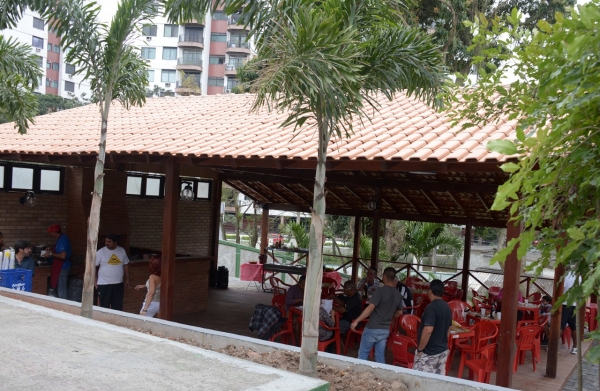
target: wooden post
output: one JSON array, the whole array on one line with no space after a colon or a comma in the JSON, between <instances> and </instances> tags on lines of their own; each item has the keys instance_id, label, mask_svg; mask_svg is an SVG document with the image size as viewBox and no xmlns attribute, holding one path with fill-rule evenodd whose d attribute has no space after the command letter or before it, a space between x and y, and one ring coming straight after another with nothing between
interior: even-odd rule
<instances>
[{"instance_id":1,"label":"wooden post","mask_svg":"<svg viewBox=\"0 0 600 391\"><path fill-rule=\"evenodd\" d=\"M213 212L212 215L212 227L213 239L211 245L211 256L213 257L209 273L209 282L212 277L215 279L214 283L216 286L216 272L218 265L218 256L219 242L221 206L222 186L222 182L218 176L214 183L215 185L213 191L212 197L214 197L212 201Z\"/></svg>"},{"instance_id":2,"label":"wooden post","mask_svg":"<svg viewBox=\"0 0 600 391\"><path fill-rule=\"evenodd\" d=\"M268 204L263 204L262 209L261 232L261 243L260 247L261 251L261 254L265 253L268 246L269 221L269 208Z\"/></svg>"},{"instance_id":3,"label":"wooden post","mask_svg":"<svg viewBox=\"0 0 600 391\"><path fill-rule=\"evenodd\" d=\"M502 300L502 315L499 333L498 361L497 368L496 385L505 387L512 388L513 363L516 345L515 340L518 305L518 296L521 266L521 262L517 257L517 247L507 256L504 269L505 270ZM521 224L509 221L507 228L507 242L519 236L521 232Z\"/></svg>"},{"instance_id":4,"label":"wooden post","mask_svg":"<svg viewBox=\"0 0 600 391\"><path fill-rule=\"evenodd\" d=\"M556 378L557 374L558 354L558 349L561 330L560 331L562 312L562 305L560 305L552 314L550 322L550 334L548 337L548 350L546 370L546 377L552 378ZM564 276L565 270L564 265L556 265L554 277L554 290L552 294L552 304L555 305L557 300L564 292L564 284L561 278Z\"/></svg>"},{"instance_id":5,"label":"wooden post","mask_svg":"<svg viewBox=\"0 0 600 391\"><path fill-rule=\"evenodd\" d=\"M179 166L173 157L167 159L165 166L166 170L165 193L163 215L162 246L161 275L160 316L163 320L172 320L173 313L175 272L176 234L178 207L180 189L179 172Z\"/></svg>"},{"instance_id":6,"label":"wooden post","mask_svg":"<svg viewBox=\"0 0 600 391\"><path fill-rule=\"evenodd\" d=\"M462 271L462 285L463 295L462 300L466 301L467 296L469 287L469 274L470 266L471 244L471 240L472 226L471 221L469 218L466 225L465 233L464 248L463 266Z\"/></svg>"},{"instance_id":7,"label":"wooden post","mask_svg":"<svg viewBox=\"0 0 600 391\"><path fill-rule=\"evenodd\" d=\"M353 250L352 267L352 271L351 280L357 283L358 281L358 269L360 250L361 225L361 219L360 215L355 215L354 235Z\"/></svg>"},{"instance_id":8,"label":"wooden post","mask_svg":"<svg viewBox=\"0 0 600 391\"><path fill-rule=\"evenodd\" d=\"M381 218L380 217L381 189L376 187L375 191L375 195L376 207L374 213L372 228L372 245L371 262L370 266L376 270L378 270L379 239L380 223Z\"/></svg>"}]
</instances>

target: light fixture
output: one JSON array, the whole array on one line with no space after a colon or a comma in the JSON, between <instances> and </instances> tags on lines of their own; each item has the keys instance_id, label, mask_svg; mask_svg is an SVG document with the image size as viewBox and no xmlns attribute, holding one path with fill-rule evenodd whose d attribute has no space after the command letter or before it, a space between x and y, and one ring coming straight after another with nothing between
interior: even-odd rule
<instances>
[{"instance_id":1,"label":"light fixture","mask_svg":"<svg viewBox=\"0 0 600 391\"><path fill-rule=\"evenodd\" d=\"M375 210L377 208L377 204L376 200L372 199L370 200L369 200L367 204L367 208L370 210Z\"/></svg>"},{"instance_id":2,"label":"light fixture","mask_svg":"<svg viewBox=\"0 0 600 391\"><path fill-rule=\"evenodd\" d=\"M194 198L194 194L192 184L191 182L182 182L186 185L185 186L181 192L180 195L181 199L185 201L192 201Z\"/></svg>"},{"instance_id":3,"label":"light fixture","mask_svg":"<svg viewBox=\"0 0 600 391\"><path fill-rule=\"evenodd\" d=\"M32 207L36 205L36 198L34 192L30 190L31 191L27 191L25 195L19 198L19 203L22 205L27 205L31 207Z\"/></svg>"}]
</instances>

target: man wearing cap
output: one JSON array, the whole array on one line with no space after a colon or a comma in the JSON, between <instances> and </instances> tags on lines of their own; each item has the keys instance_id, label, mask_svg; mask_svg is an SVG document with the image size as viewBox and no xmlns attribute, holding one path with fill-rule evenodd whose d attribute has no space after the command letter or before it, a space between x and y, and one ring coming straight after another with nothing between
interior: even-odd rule
<instances>
[{"instance_id":1,"label":"man wearing cap","mask_svg":"<svg viewBox=\"0 0 600 391\"><path fill-rule=\"evenodd\" d=\"M58 294L58 297L62 299L67 299L67 282L71 267L71 253L72 255L70 240L62 231L60 224L53 224L46 230L56 241L55 247L48 247L46 250L46 256L51 259L50 263L52 264L51 275L51 288L48 295L55 296L57 290Z\"/></svg>"},{"instance_id":2,"label":"man wearing cap","mask_svg":"<svg viewBox=\"0 0 600 391\"><path fill-rule=\"evenodd\" d=\"M108 234L105 239L105 246L97 251L95 264L98 268L96 275L96 287L98 290L100 306L106 308L111 308L115 310L122 310L123 304L124 288L129 288L129 278L128 267L129 259L124 249L117 245L118 237L113 234Z\"/></svg>"}]
</instances>

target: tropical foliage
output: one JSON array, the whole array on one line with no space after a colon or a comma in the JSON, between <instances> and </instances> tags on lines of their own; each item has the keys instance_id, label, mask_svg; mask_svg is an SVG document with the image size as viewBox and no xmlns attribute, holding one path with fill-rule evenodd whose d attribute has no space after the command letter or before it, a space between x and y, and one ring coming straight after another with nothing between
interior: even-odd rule
<instances>
[{"instance_id":1,"label":"tropical foliage","mask_svg":"<svg viewBox=\"0 0 600 391\"><path fill-rule=\"evenodd\" d=\"M406 231L402 248L391 257L396 261L404 259L411 255L415 257L417 265L421 265L425 257L430 257L435 255L436 249L443 247L459 253L463 250L463 241L452 231L448 225L439 223L419 222L411 222L406 222Z\"/></svg>"},{"instance_id":2,"label":"tropical foliage","mask_svg":"<svg viewBox=\"0 0 600 391\"><path fill-rule=\"evenodd\" d=\"M516 138L490 142L487 148L515 158L501 167L512 176L500 187L492 208L496 210L508 209L514 220L523 224L524 230L518 238L509 241L506 249L499 252L494 259L501 261L516 248L521 259L535 238L539 240L540 259L527 267L539 273L545 267L556 268L559 264L583 279L566 293L567 299L582 306L591 294L597 294L600 283L600 270L597 266L600 253L600 108L600 33L600 1L593 0L565 16L557 14L555 23L538 21L538 31L530 33L519 28L522 17L516 10L503 21L479 17L472 27L475 33L474 44L485 48L490 41L497 42L498 48L484 49L477 60L481 69L478 86L461 90L465 105L452 111L456 122L468 117L468 124L488 124L503 118L515 119L518 123ZM594 361L600 360L600 350L594 348L588 357ZM506 83L506 73L518 76L512 83ZM498 69L493 63L499 59L504 66ZM600 339L600 333L594 331L593 338Z\"/></svg>"}]
</instances>

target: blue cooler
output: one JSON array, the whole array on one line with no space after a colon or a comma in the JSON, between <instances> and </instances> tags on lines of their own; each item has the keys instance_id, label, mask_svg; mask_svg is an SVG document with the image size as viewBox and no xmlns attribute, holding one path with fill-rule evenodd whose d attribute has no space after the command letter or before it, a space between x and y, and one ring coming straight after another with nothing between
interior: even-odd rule
<instances>
[{"instance_id":1,"label":"blue cooler","mask_svg":"<svg viewBox=\"0 0 600 391\"><path fill-rule=\"evenodd\" d=\"M33 273L31 270L21 269L11 269L7 270L0 270L0 287L30 292L32 291L32 277Z\"/></svg>"}]
</instances>

